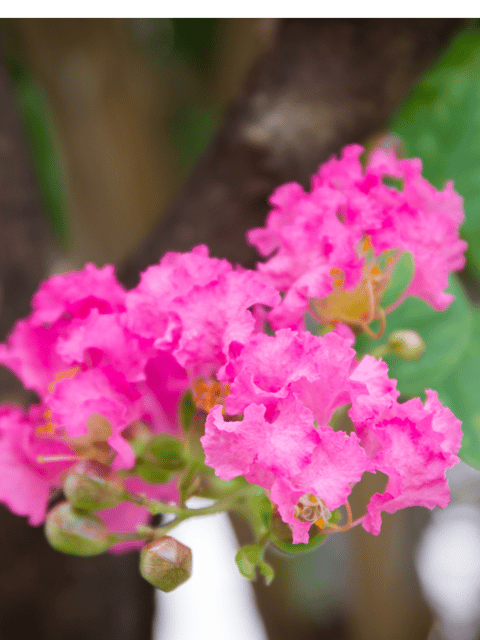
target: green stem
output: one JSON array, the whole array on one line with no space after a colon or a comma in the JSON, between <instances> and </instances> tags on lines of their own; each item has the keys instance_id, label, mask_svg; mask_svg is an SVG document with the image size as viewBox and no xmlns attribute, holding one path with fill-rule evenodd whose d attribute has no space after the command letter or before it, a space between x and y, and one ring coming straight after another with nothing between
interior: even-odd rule
<instances>
[{"instance_id":1,"label":"green stem","mask_svg":"<svg viewBox=\"0 0 480 640\"><path fill-rule=\"evenodd\" d=\"M184 511L182 508L170 505L147 498L145 495L140 495L126 492L124 499L139 506L147 507L152 515L156 515L161 513L179 515Z\"/></svg>"},{"instance_id":2,"label":"green stem","mask_svg":"<svg viewBox=\"0 0 480 640\"><path fill-rule=\"evenodd\" d=\"M388 343L385 344L377 347L372 350L371 354L375 359L382 358L386 355L390 354L392 352L390 347Z\"/></svg>"},{"instance_id":3,"label":"green stem","mask_svg":"<svg viewBox=\"0 0 480 640\"><path fill-rule=\"evenodd\" d=\"M183 521L193 517L205 516L227 511L233 507L238 502L251 492L251 488L245 488L235 492L229 496L219 500L211 506L197 509L183 509L177 508L176 513L177 516L174 521L162 527L155 528L149 527L143 527L139 528L139 535L153 538L163 536L177 526Z\"/></svg>"}]
</instances>

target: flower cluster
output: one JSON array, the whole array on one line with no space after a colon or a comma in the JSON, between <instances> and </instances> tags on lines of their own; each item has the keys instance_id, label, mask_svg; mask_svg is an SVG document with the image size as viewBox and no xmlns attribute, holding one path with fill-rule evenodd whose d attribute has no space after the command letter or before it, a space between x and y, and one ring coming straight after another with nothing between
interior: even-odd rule
<instances>
[{"instance_id":1,"label":"flower cluster","mask_svg":"<svg viewBox=\"0 0 480 640\"><path fill-rule=\"evenodd\" d=\"M247 238L265 256L274 255L258 267L279 290L286 293L283 303L271 312L270 317L274 328L298 326L309 307L314 310L322 321L341 321L365 328L381 311L381 297L396 262L405 250L412 254L415 266L414 276L397 305L408 295L420 297L437 310L444 310L453 298L445 292L449 273L463 268L466 243L458 237L458 228L464 218L462 200L449 182L440 193L421 176L421 161L417 159L397 159L394 153L375 149L365 170L360 161L362 146L352 145L344 148L340 161L334 158L322 165L312 179L312 191L306 194L297 183L285 184L277 189L270 199L274 209L269 215L266 227L250 230ZM401 185L400 191L388 184L392 182Z\"/></svg>"},{"instance_id":2,"label":"flower cluster","mask_svg":"<svg viewBox=\"0 0 480 640\"><path fill-rule=\"evenodd\" d=\"M243 478L241 487L260 486L284 523L291 529L292 543L308 543L313 528L327 532L340 529L333 514L345 504L350 524L360 524L374 534L380 533L382 511L392 512L411 505L445 506L450 498L444 471L456 463L461 437L460 421L428 390L425 404L419 399L400 402L395 380L388 379L387 365L368 354L358 361L353 330L373 334L372 323L380 321L381 332L389 309L381 302L404 252L411 254L414 268L411 280L390 307L400 304L408 296L419 296L440 311L447 307L453 298L445 293L449 272L462 268L465 244L457 235L463 217L462 202L450 184L438 193L422 176L419 160L399 160L392 153L374 152L365 170L360 162L361 147L346 147L341 158L324 163L313 178L311 193L288 183L272 194L273 209L264 228L249 231L248 238L267 259L255 271L234 267L228 261L210 257L206 246L196 247L188 253L169 253L141 274L139 285L127 292L117 281L111 265L101 269L89 264L82 271L54 276L43 283L33 298L31 316L17 323L6 344L0 346L0 363L11 369L29 389L36 391L39 401L27 411L7 404L0 409L0 500L35 526L44 521L51 499L66 486L66 478L86 460L120 476L125 491L100 516L114 534L109 539L115 550L141 544L148 538L149 514L164 511L188 518L185 502L195 492L227 500L231 479ZM352 523L348 495L366 472L380 471L389 478L383 493L372 495L364 514ZM187 431L181 408L189 397L194 416ZM319 324L315 333L305 330L305 313L310 313ZM204 455L192 443L192 432L199 426ZM226 483L214 496L211 470ZM234 487L229 505L235 505Z\"/></svg>"}]
</instances>

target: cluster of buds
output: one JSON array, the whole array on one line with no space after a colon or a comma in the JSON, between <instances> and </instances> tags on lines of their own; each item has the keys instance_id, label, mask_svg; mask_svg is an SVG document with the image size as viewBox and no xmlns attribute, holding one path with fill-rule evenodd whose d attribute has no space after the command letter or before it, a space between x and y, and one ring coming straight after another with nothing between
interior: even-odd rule
<instances>
[{"instance_id":1,"label":"cluster of buds","mask_svg":"<svg viewBox=\"0 0 480 640\"><path fill-rule=\"evenodd\" d=\"M463 217L462 202L449 183L440 193L422 178L419 160L398 160L393 153L375 151L365 169L360 162L361 147L352 146L319 168L308 194L297 184L282 185L271 197L273 208L263 228L250 230L248 238L267 259L252 271L209 256L207 247L201 245L186 253L169 253L142 274L138 285L127 292L117 281L111 265L100 269L90 264L81 271L54 276L43 283L33 299L31 316L17 323L6 344L0 346L0 363L10 368L40 400L27 411L6 404L0 408L0 500L35 526L44 522L48 541L59 551L86 556L141 547L141 574L158 588L168 592L186 580L192 572L192 552L168 534L184 519L235 509L249 521L255 540L237 553L237 563L244 576L253 579L258 570L269 583L274 575L263 554L268 544L290 553L313 548L330 534L360 525L376 536L381 528L381 514L413 505L445 507L450 497L444 471L458 461L462 425L429 389L425 403L415 398L403 403L381 357L387 353L414 360L420 358L426 346L412 329L392 334L383 348L360 359L353 346L359 333L380 337L388 323L388 313L410 296L420 297L440 312L453 300L445 291L449 273L462 267L465 244L457 234ZM359 517L352 516L348 497L365 472L378 471L389 477L385 492L374 494ZM189 509L188 498L197 495L214 501L203 509ZM154 527L152 516L169 513L174 520ZM48 507L61 491L67 502ZM389 185L390 177L403 182L401 191Z\"/></svg>"}]
</instances>

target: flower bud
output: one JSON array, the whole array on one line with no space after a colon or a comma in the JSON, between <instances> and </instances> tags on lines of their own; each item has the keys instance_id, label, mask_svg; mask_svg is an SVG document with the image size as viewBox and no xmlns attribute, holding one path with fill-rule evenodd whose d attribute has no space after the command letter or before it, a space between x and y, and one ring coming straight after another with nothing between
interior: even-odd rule
<instances>
[{"instance_id":1,"label":"flower bud","mask_svg":"<svg viewBox=\"0 0 480 640\"><path fill-rule=\"evenodd\" d=\"M48 514L45 523L45 534L50 545L58 551L71 555L84 556L93 556L101 554L109 548L110 544L108 528L100 518L93 514L74 510L68 501L56 505Z\"/></svg>"},{"instance_id":2,"label":"flower bud","mask_svg":"<svg viewBox=\"0 0 480 640\"><path fill-rule=\"evenodd\" d=\"M192 568L192 554L191 549L170 536L164 536L148 544L141 550L140 568L141 576L161 591L170 592L182 584L191 576Z\"/></svg>"},{"instance_id":3,"label":"flower bud","mask_svg":"<svg viewBox=\"0 0 480 640\"><path fill-rule=\"evenodd\" d=\"M410 330L399 330L394 332L390 335L387 343L390 353L392 353L403 359L415 361L419 359L425 352L426 346L421 336L416 331Z\"/></svg>"},{"instance_id":4,"label":"flower bud","mask_svg":"<svg viewBox=\"0 0 480 640\"><path fill-rule=\"evenodd\" d=\"M84 510L97 510L110 508L115 506L124 500L125 488L122 478L108 466L95 460L82 460L71 469L65 479L63 488L65 495L74 508Z\"/></svg>"}]
</instances>

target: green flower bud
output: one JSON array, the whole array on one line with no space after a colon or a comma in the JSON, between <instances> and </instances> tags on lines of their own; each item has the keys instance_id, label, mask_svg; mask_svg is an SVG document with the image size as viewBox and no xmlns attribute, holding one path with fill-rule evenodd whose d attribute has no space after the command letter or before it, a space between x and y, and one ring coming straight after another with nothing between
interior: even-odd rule
<instances>
[{"instance_id":1,"label":"green flower bud","mask_svg":"<svg viewBox=\"0 0 480 640\"><path fill-rule=\"evenodd\" d=\"M421 336L416 331L410 330L399 330L394 332L390 335L387 343L390 353L392 353L403 359L415 361L419 359L425 352L426 346Z\"/></svg>"},{"instance_id":2,"label":"green flower bud","mask_svg":"<svg viewBox=\"0 0 480 640\"><path fill-rule=\"evenodd\" d=\"M74 508L84 510L94 510L107 509L115 506L124 500L125 494L125 487L122 478L108 466L94 460L82 460L71 469L65 479L63 488L65 495Z\"/></svg>"},{"instance_id":3,"label":"green flower bud","mask_svg":"<svg viewBox=\"0 0 480 640\"><path fill-rule=\"evenodd\" d=\"M93 514L74 510L68 501L56 506L48 513L45 524L45 534L50 545L58 551L71 555L84 556L93 556L101 554L109 548L110 544L108 528L100 518Z\"/></svg>"},{"instance_id":4,"label":"green flower bud","mask_svg":"<svg viewBox=\"0 0 480 640\"><path fill-rule=\"evenodd\" d=\"M191 549L170 536L164 536L146 545L141 551L140 568L140 572L143 577L155 587L165 592L170 592L185 582L191 576L192 570L192 554Z\"/></svg>"}]
</instances>

